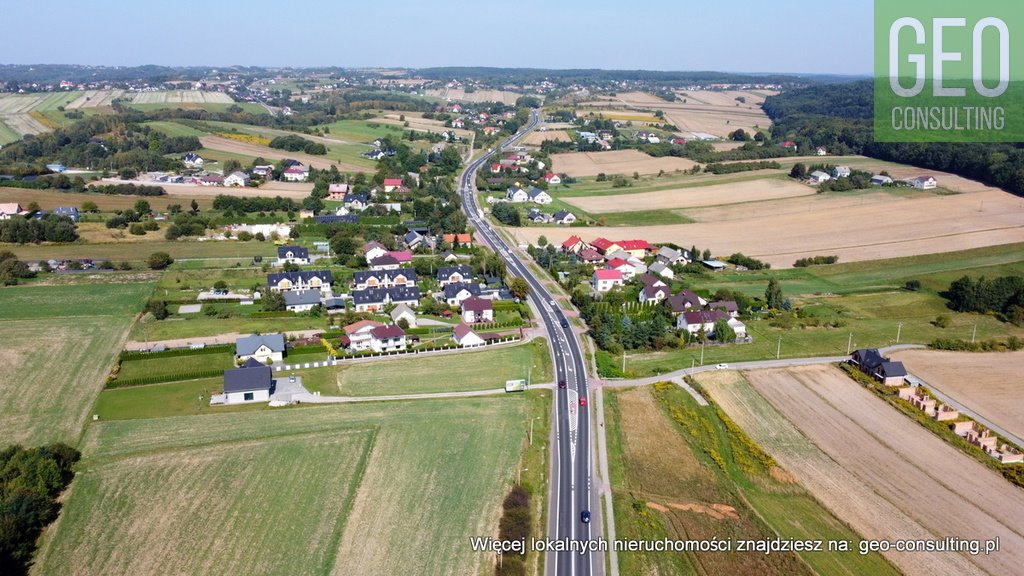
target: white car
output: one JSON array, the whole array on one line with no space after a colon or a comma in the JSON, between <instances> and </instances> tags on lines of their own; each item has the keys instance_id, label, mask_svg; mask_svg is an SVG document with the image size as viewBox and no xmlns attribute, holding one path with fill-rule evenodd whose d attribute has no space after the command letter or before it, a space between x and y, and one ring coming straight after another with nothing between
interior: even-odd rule
<instances>
[{"instance_id":1,"label":"white car","mask_svg":"<svg viewBox=\"0 0 1024 576\"><path fill-rule=\"evenodd\" d=\"M716 369L719 370L725 370L729 368L728 364L724 363L719 363L721 364L717 364Z\"/></svg>"}]
</instances>

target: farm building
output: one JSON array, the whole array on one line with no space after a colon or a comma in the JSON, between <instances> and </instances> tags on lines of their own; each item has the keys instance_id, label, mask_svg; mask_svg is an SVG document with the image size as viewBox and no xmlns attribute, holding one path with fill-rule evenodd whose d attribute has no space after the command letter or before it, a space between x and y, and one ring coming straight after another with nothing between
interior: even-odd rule
<instances>
[{"instance_id":1,"label":"farm building","mask_svg":"<svg viewBox=\"0 0 1024 576\"><path fill-rule=\"evenodd\" d=\"M283 335L279 334L253 335L236 339L236 349L235 356L242 361L255 360L259 362L270 362L278 363L282 361L285 348L285 340Z\"/></svg>"},{"instance_id":2,"label":"farm building","mask_svg":"<svg viewBox=\"0 0 1024 576\"><path fill-rule=\"evenodd\" d=\"M870 182L872 186L881 186L890 185L893 183L893 179L891 177L883 175L876 175L871 178Z\"/></svg>"},{"instance_id":3,"label":"farm building","mask_svg":"<svg viewBox=\"0 0 1024 576\"><path fill-rule=\"evenodd\" d=\"M224 404L237 404L255 402L268 402L274 386L271 368L253 359L249 359L239 368L224 371Z\"/></svg>"}]
</instances>

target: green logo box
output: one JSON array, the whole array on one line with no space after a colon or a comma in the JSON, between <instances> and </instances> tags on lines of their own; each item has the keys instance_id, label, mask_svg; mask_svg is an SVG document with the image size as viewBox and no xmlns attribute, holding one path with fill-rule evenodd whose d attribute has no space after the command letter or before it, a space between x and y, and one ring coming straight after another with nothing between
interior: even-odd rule
<instances>
[{"instance_id":1,"label":"green logo box","mask_svg":"<svg viewBox=\"0 0 1024 576\"><path fill-rule=\"evenodd\" d=\"M1024 0L875 0L874 109L874 139L881 142L1024 142Z\"/></svg>"}]
</instances>

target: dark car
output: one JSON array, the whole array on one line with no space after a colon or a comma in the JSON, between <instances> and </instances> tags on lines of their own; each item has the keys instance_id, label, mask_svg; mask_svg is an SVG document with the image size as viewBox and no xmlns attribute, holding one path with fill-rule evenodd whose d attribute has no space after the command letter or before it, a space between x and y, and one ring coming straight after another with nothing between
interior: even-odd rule
<instances>
[{"instance_id":1,"label":"dark car","mask_svg":"<svg viewBox=\"0 0 1024 576\"><path fill-rule=\"evenodd\" d=\"M582 511L581 512L581 522L585 524L590 524L591 514L589 510L584 510Z\"/></svg>"},{"instance_id":2,"label":"dark car","mask_svg":"<svg viewBox=\"0 0 1024 576\"><path fill-rule=\"evenodd\" d=\"M560 321L561 325L563 328L567 328L569 327L569 323L567 319L563 317Z\"/></svg>"},{"instance_id":3,"label":"dark car","mask_svg":"<svg viewBox=\"0 0 1024 576\"><path fill-rule=\"evenodd\" d=\"M558 387L563 389L566 388L567 388L567 384L565 380L559 380L558 383Z\"/></svg>"}]
</instances>

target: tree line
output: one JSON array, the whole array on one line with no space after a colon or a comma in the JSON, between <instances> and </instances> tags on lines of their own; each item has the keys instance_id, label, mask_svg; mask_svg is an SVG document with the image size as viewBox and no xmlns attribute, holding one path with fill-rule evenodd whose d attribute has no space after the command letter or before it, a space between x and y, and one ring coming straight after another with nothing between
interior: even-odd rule
<instances>
[{"instance_id":1,"label":"tree line","mask_svg":"<svg viewBox=\"0 0 1024 576\"><path fill-rule=\"evenodd\" d=\"M79 238L75 225L69 218L52 214L49 214L40 219L28 219L18 216L0 222L0 242L22 244L48 242L73 242Z\"/></svg>"},{"instance_id":2,"label":"tree line","mask_svg":"<svg viewBox=\"0 0 1024 576\"><path fill-rule=\"evenodd\" d=\"M965 276L952 283L945 294L950 308L958 312L993 313L1000 315L1004 319L1019 325L1024 325L1024 277L1010 276L989 279L982 277L975 279Z\"/></svg>"}]
</instances>

